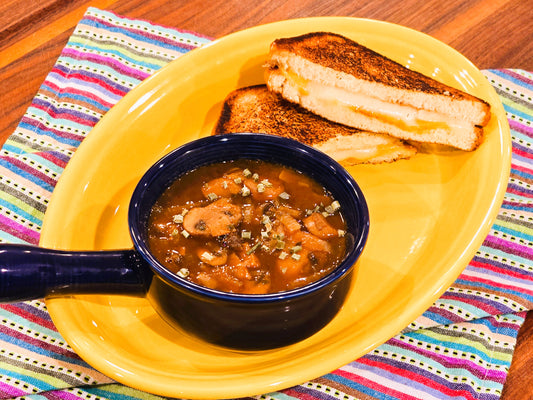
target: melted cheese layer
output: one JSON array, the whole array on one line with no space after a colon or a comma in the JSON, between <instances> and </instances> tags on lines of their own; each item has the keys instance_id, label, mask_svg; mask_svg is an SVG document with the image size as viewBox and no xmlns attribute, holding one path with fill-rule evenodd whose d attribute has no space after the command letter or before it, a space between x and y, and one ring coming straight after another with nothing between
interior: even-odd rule
<instances>
[{"instance_id":1,"label":"melted cheese layer","mask_svg":"<svg viewBox=\"0 0 533 400\"><path fill-rule=\"evenodd\" d=\"M292 71L282 70L284 75L298 90L300 97L311 97L320 102L340 105L346 107L352 111L380 121L411 133L420 134L426 133L430 130L440 129L450 132L451 130L470 131L472 126L467 123L453 118L452 116L432 111L418 109L411 106L387 102L367 95L350 92L344 89L325 85L304 79Z\"/></svg>"},{"instance_id":2,"label":"melted cheese layer","mask_svg":"<svg viewBox=\"0 0 533 400\"><path fill-rule=\"evenodd\" d=\"M390 161L396 158L399 154L408 153L411 155L415 153L411 152L407 152L402 145L388 144L380 144L371 146L364 148L353 146L344 148L340 148L337 146L330 143L325 143L315 147L324 152L333 156L333 158L342 164L350 165L357 164L380 158L381 159L387 159Z\"/></svg>"}]
</instances>

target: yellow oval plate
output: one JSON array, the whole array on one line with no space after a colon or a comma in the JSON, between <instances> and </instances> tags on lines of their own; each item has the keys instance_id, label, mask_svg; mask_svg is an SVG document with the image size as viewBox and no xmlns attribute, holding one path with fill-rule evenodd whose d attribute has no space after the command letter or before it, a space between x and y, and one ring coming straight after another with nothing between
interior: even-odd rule
<instances>
[{"instance_id":1,"label":"yellow oval plate","mask_svg":"<svg viewBox=\"0 0 533 400\"><path fill-rule=\"evenodd\" d=\"M214 347L173 330L162 321L143 297L82 295L47 299L48 309L57 328L74 350L92 366L121 383L167 397L204 398L231 398L264 393L295 385L329 372L358 358L396 334L423 313L455 279L472 258L488 232L502 201L509 174L511 144L508 124L501 104L495 92L480 72L464 57L444 44L422 33L384 22L340 17L321 17L272 23L232 34L185 55L162 69L133 90L104 116L80 147L62 175L47 211L41 238L41 246L68 249L131 248L127 225L127 207L135 184L150 165L166 153L187 141L210 133L218 117L223 99L232 89L263 82L263 65L271 42L275 38L322 30L343 34L409 67L485 99L493 108L485 142L474 152L421 153L410 160L384 165L362 165L350 169L367 197L371 219L370 234L351 293L338 316L324 329L305 341L282 349L258 352L237 352Z\"/></svg>"}]
</instances>

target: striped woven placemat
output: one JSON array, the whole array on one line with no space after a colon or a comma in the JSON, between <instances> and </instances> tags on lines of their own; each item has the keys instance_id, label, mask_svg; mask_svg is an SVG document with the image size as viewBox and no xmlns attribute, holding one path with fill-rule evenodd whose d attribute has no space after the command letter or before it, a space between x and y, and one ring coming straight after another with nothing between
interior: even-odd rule
<instances>
[{"instance_id":1,"label":"striped woven placemat","mask_svg":"<svg viewBox=\"0 0 533 400\"><path fill-rule=\"evenodd\" d=\"M258 397L281 399L498 399L510 365L518 331L533 300L533 127L533 74L520 70L501 69L482 71L501 97L512 129L513 154L511 175L505 198L497 219L485 241L464 272L439 300L401 333L363 357L326 375L279 392L266 394ZM209 38L196 33L159 26L146 21L130 19L90 7L80 22L15 131L0 151L0 242L38 244L43 217L56 182L78 146L104 114L133 87L170 61L190 50L209 42ZM55 328L42 301L0 305L0 398L49 399L129 399L158 397L116 383L89 366L74 353Z\"/></svg>"}]
</instances>

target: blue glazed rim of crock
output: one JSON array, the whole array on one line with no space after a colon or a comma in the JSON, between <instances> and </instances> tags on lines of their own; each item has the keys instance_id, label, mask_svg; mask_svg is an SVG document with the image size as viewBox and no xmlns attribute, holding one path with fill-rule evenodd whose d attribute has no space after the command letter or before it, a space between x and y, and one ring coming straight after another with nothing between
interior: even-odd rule
<instances>
[{"instance_id":1,"label":"blue glazed rim of crock","mask_svg":"<svg viewBox=\"0 0 533 400\"><path fill-rule=\"evenodd\" d=\"M209 136L194 140L179 147L164 156L150 167L139 181L131 198L128 214L130 234L136 249L150 266L155 274L172 285L184 290L209 299L244 303L264 303L289 300L314 293L343 278L349 273L361 254L367 241L369 229L369 214L366 200L357 182L339 163L324 153L298 141L283 137L257 133L231 133L223 135ZM347 253L344 259L332 272L320 279L302 287L288 291L255 295L224 292L207 288L184 279L164 267L151 253L147 244L147 223L152 206L166 188L180 176L194 168L213 163L237 159L259 159L286 165L313 177L328 189L341 204L341 209L347 224Z\"/></svg>"}]
</instances>

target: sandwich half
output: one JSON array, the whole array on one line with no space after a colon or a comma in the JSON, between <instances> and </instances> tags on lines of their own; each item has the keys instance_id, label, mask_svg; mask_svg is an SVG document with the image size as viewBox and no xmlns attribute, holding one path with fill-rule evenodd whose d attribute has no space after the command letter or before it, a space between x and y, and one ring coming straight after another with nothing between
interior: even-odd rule
<instances>
[{"instance_id":1,"label":"sandwich half","mask_svg":"<svg viewBox=\"0 0 533 400\"><path fill-rule=\"evenodd\" d=\"M483 128L490 120L490 107L488 103L472 95L439 82L418 72L412 70L352 40L337 34L324 32L314 32L295 37L277 39L271 44L265 77L268 88L292 102L299 104L306 109L332 121L367 131L386 133L405 140L448 145L463 150L475 150L483 140Z\"/></svg>"},{"instance_id":2,"label":"sandwich half","mask_svg":"<svg viewBox=\"0 0 533 400\"><path fill-rule=\"evenodd\" d=\"M224 101L223 108L213 134L221 134L245 132L266 133L291 138L302 142L324 152L337 161L346 166L364 163L374 163L391 162L400 159L409 158L417 152L416 148L392 136L367 132L330 121L310 112L272 92L264 85L259 85L241 88L230 93Z\"/></svg>"}]
</instances>

